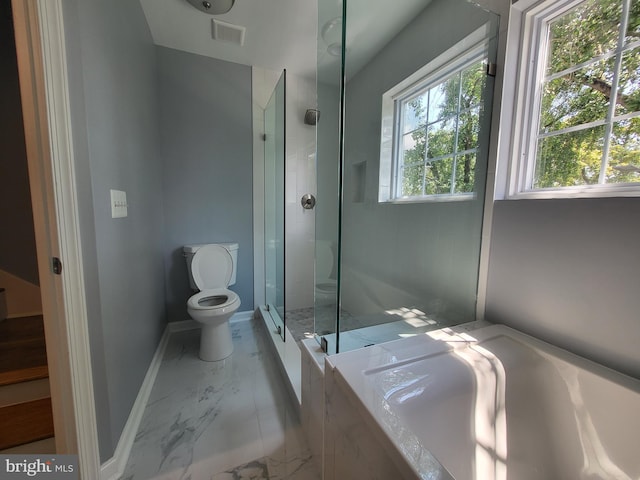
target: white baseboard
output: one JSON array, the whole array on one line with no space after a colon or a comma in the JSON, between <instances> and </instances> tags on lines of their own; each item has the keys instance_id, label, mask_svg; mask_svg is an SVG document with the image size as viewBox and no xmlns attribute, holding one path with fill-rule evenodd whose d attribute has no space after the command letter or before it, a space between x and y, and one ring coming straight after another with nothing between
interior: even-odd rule
<instances>
[{"instance_id":1,"label":"white baseboard","mask_svg":"<svg viewBox=\"0 0 640 480\"><path fill-rule=\"evenodd\" d=\"M174 330L172 330L172 324L168 324L159 343L126 423L119 440L113 457L101 465L100 476L101 480L118 480L122 475L125 468L146 406L168 343L169 337Z\"/></svg>"},{"instance_id":2,"label":"white baseboard","mask_svg":"<svg viewBox=\"0 0 640 480\"><path fill-rule=\"evenodd\" d=\"M199 328L199 324L193 320L187 320L168 323L154 355L119 440L113 457L101 465L100 480L118 480L124 472L138 429L154 383L171 334L178 332ZM252 310L234 314L229 321L235 323L252 319L254 314Z\"/></svg>"}]
</instances>

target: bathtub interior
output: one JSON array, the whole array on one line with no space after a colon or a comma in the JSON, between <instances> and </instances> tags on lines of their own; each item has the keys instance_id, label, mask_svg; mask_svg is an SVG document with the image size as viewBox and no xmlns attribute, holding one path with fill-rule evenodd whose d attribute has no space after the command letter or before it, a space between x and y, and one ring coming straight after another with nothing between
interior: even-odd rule
<instances>
[{"instance_id":1,"label":"bathtub interior","mask_svg":"<svg viewBox=\"0 0 640 480\"><path fill-rule=\"evenodd\" d=\"M394 354L394 349L402 350L403 340L379 346L375 350L350 352L334 357L332 362L344 383L372 415L414 469L418 471L420 451L429 451L457 480L470 479L611 478L640 479L640 461L637 448L640 440L640 382L503 326L489 326L464 335L435 332L413 341L412 352L421 352L410 358Z\"/></svg>"}]
</instances>

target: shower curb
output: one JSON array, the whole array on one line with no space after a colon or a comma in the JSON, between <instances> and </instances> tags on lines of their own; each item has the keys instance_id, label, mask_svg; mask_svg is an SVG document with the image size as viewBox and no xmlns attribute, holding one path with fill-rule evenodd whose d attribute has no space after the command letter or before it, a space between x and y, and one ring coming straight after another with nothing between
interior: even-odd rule
<instances>
[{"instance_id":1,"label":"shower curb","mask_svg":"<svg viewBox=\"0 0 640 480\"><path fill-rule=\"evenodd\" d=\"M266 312L262 306L255 311L255 318L259 321L262 326L269 348L275 356L283 379L290 397L298 414L300 413L301 399L301 353L297 342L293 341L283 342L278 333L270 327ZM293 338L285 325L285 338Z\"/></svg>"}]
</instances>

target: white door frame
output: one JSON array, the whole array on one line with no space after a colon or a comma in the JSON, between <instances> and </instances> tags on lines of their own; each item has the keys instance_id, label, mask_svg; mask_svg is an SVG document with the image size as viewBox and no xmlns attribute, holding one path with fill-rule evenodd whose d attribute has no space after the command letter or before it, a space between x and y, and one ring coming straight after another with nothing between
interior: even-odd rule
<instances>
[{"instance_id":1,"label":"white door frame","mask_svg":"<svg viewBox=\"0 0 640 480\"><path fill-rule=\"evenodd\" d=\"M54 424L56 448L58 454L78 454L81 479L99 479L100 466L83 271L77 199L66 62L66 50L61 0L12 0L27 154L35 230L40 283L42 298ZM54 274L52 268L53 256L62 259L63 268L61 276Z\"/></svg>"}]
</instances>

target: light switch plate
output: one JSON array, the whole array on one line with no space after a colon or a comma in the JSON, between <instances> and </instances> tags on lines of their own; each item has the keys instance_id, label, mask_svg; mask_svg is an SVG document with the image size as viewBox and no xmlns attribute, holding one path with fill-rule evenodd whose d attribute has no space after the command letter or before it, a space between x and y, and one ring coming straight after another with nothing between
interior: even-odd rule
<instances>
[{"instance_id":1,"label":"light switch plate","mask_svg":"<svg viewBox=\"0 0 640 480\"><path fill-rule=\"evenodd\" d=\"M118 218L127 217L127 205L126 192L112 189L110 190L111 198L111 204L112 218Z\"/></svg>"}]
</instances>

